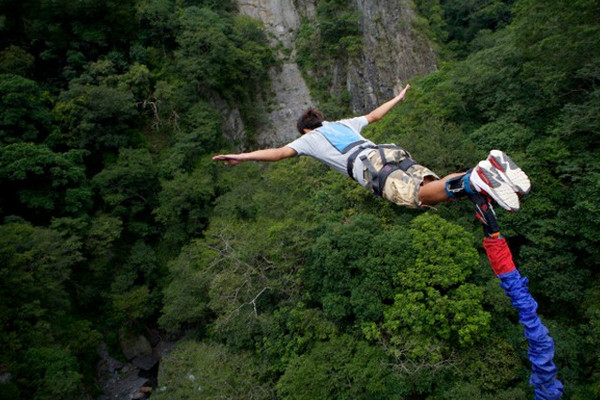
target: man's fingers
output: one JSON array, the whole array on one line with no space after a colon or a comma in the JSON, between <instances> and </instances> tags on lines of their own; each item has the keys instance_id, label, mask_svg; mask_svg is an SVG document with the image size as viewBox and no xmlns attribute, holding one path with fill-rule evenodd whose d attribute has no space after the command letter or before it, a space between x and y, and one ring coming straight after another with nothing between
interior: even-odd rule
<instances>
[{"instance_id":1,"label":"man's fingers","mask_svg":"<svg viewBox=\"0 0 600 400\"><path fill-rule=\"evenodd\" d=\"M235 165L239 163L241 161L230 155L217 155L212 157L213 162L214 161L223 161L225 165Z\"/></svg>"}]
</instances>

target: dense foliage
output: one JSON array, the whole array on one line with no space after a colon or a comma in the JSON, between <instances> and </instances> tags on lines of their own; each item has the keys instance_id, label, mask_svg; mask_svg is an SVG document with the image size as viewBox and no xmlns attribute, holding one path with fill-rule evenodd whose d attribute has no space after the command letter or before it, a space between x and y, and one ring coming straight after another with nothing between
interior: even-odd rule
<instances>
[{"instance_id":1,"label":"dense foliage","mask_svg":"<svg viewBox=\"0 0 600 400\"><path fill-rule=\"evenodd\" d=\"M103 340L118 359L122 337L156 328L178 343L162 361L158 389L151 398L370 399L531 399L525 341L515 313L481 254L481 232L466 201L446 204L425 212L402 209L387 203L311 159L295 159L276 164L243 164L230 169L213 164L208 157L222 148L233 147L222 135L222 106L239 109L250 133L262 114L255 99L268 91L268 69L276 62L260 24L236 13L233 1L190 0L104 1L7 0L0 2L0 112L0 399L58 399L93 398L99 394L95 378L98 346ZM406 101L365 133L377 141L401 143L421 162L441 174L470 168L492 148L502 148L530 173L534 186L517 215L499 211L500 224L557 346L556 362L569 399L582 400L600 398L600 278L598 226L600 222L600 11L595 0L437 1L416 1L421 17L417 26L428 31L448 61L437 72L415 81ZM315 24L305 21L298 37L298 60L307 77L314 76L327 59L360 53L359 17L340 0L318 0ZM330 111L343 111L343 96L309 80Z\"/></svg>"},{"instance_id":2,"label":"dense foliage","mask_svg":"<svg viewBox=\"0 0 600 400\"><path fill-rule=\"evenodd\" d=\"M114 356L121 359L119 342L132 332L144 332L155 325L164 305L163 292L170 275L167 264L191 238L202 236L219 190L208 156L224 144L218 105L239 109L250 130L258 117L249 105L268 88L268 70L275 62L263 28L255 21L234 13L233 2L155 0L151 1L68 1L36 0L0 2L0 216L2 220L0 239L0 317L1 321L0 398L68 399L95 397L97 390L95 381L98 345L102 339L108 343Z\"/></svg>"}]
</instances>

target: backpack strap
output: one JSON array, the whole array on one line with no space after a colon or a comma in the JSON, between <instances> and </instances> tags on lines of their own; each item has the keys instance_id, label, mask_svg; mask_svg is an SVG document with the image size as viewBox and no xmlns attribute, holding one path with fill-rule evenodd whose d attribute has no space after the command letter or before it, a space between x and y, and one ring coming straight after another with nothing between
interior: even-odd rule
<instances>
[{"instance_id":1,"label":"backpack strap","mask_svg":"<svg viewBox=\"0 0 600 400\"><path fill-rule=\"evenodd\" d=\"M356 180L353 173L354 163L359 154L364 150L370 148L375 148L378 146L370 145L360 145L349 157L347 163L347 171L348 175L353 179Z\"/></svg>"}]
</instances>

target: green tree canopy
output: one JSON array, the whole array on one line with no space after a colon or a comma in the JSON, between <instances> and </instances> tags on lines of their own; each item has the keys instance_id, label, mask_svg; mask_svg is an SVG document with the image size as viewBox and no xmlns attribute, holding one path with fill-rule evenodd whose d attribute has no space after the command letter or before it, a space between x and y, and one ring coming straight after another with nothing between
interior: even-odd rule
<instances>
[{"instance_id":1,"label":"green tree canopy","mask_svg":"<svg viewBox=\"0 0 600 400\"><path fill-rule=\"evenodd\" d=\"M52 128L52 116L50 112L48 98L44 94L36 82L18 75L8 74L0 74L0 143L7 144L24 141L43 140Z\"/></svg>"},{"instance_id":2,"label":"green tree canopy","mask_svg":"<svg viewBox=\"0 0 600 400\"><path fill-rule=\"evenodd\" d=\"M80 396L84 393L83 371L88 369L85 364L94 360L99 338L98 333L90 329L89 324L74 320L67 286L73 269L82 259L80 245L72 238L66 238L54 230L36 227L23 223L9 223L0 226L0 257L3 261L0 267L0 342L3 350L0 356L0 364L14 375L14 381L19 383L19 390L23 398L48 399L67 399Z\"/></svg>"},{"instance_id":3,"label":"green tree canopy","mask_svg":"<svg viewBox=\"0 0 600 400\"><path fill-rule=\"evenodd\" d=\"M1 212L4 216L14 214L31 215L43 221L48 221L47 212L52 212L59 216L70 215L86 211L91 204L91 193L85 175L85 168L82 164L83 157L86 153L80 150L71 150L65 153L56 153L44 145L38 145L30 143L16 143L0 148L0 184L5 194L1 202L2 206Z\"/></svg>"},{"instance_id":4,"label":"green tree canopy","mask_svg":"<svg viewBox=\"0 0 600 400\"><path fill-rule=\"evenodd\" d=\"M157 399L186 398L194 398L201 397L206 399L235 398L270 399L275 398L272 390L268 385L265 365L247 353L232 352L224 346L216 343L200 343L192 341L183 341L172 352L163 359L159 376L162 386L154 395Z\"/></svg>"},{"instance_id":5,"label":"green tree canopy","mask_svg":"<svg viewBox=\"0 0 600 400\"><path fill-rule=\"evenodd\" d=\"M180 18L181 31L177 38L180 49L176 52L180 66L188 78L205 88L215 90L229 100L233 100L239 97L246 99L254 99L261 86L268 82L268 69L275 62L266 38L258 23L244 16L226 17L206 8L189 7L185 9Z\"/></svg>"},{"instance_id":6,"label":"green tree canopy","mask_svg":"<svg viewBox=\"0 0 600 400\"><path fill-rule=\"evenodd\" d=\"M278 392L283 399L296 399L300 400L333 398L346 399L362 398L377 399L389 399L404 395L398 375L386 367L386 356L382 349L370 346L365 342L359 341L349 336L339 336L328 342L317 344L313 350L306 354L293 360L277 385Z\"/></svg>"},{"instance_id":7,"label":"green tree canopy","mask_svg":"<svg viewBox=\"0 0 600 400\"><path fill-rule=\"evenodd\" d=\"M125 147L132 144L131 137L131 127L136 115L135 104L132 92L103 85L95 86L96 85L87 86L75 85L61 95L60 100L56 105L56 110L58 114L62 131L60 137L56 139L63 146L89 149L95 152L107 150L115 150L120 147Z\"/></svg>"}]
</instances>

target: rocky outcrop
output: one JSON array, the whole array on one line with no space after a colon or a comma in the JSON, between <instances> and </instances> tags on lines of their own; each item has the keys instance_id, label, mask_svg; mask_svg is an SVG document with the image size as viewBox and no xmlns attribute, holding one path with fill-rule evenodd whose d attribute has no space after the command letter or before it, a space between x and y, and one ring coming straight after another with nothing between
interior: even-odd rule
<instances>
[{"instance_id":1,"label":"rocky outcrop","mask_svg":"<svg viewBox=\"0 0 600 400\"><path fill-rule=\"evenodd\" d=\"M106 344L102 343L100 350L100 361L98 367L98 378L103 390L103 394L99 398L99 400L131 400L136 394L140 392L142 387L151 387L148 377L140 376L140 369L128 363L121 362L111 357L107 351Z\"/></svg>"},{"instance_id":2,"label":"rocky outcrop","mask_svg":"<svg viewBox=\"0 0 600 400\"><path fill-rule=\"evenodd\" d=\"M285 48L293 48L293 42L295 38L295 33L300 26L301 16L307 16L314 15L315 6L313 1L273 0L238 0L238 8L241 13L252 17L262 21L266 29L276 40L281 42Z\"/></svg>"},{"instance_id":3,"label":"rocky outcrop","mask_svg":"<svg viewBox=\"0 0 600 400\"><path fill-rule=\"evenodd\" d=\"M121 345L123 353L130 363L136 367L143 370L150 370L158 363L159 359L158 352L155 352L149 340L145 337L141 335L136 335L138 336L125 337L121 339Z\"/></svg>"},{"instance_id":4,"label":"rocky outcrop","mask_svg":"<svg viewBox=\"0 0 600 400\"><path fill-rule=\"evenodd\" d=\"M98 380L104 391L98 400L118 400L145 399L149 397L154 387L156 387L159 362L162 356L170 351L172 344L161 340L155 332L148 332L148 335L121 336L121 350L127 361L123 362L111 357L105 343L101 343L99 351L100 359L98 366Z\"/></svg>"},{"instance_id":5,"label":"rocky outcrop","mask_svg":"<svg viewBox=\"0 0 600 400\"><path fill-rule=\"evenodd\" d=\"M358 114L367 112L391 97L396 93L399 87L416 76L424 75L436 69L435 53L425 38L413 27L416 16L412 0L402 0L391 2L384 0L353 0L356 8L360 14L360 24L363 34L363 54L349 60L348 64L333 69L341 73L336 77L337 93L346 90L350 93L352 110ZM313 104L309 90L295 62L295 37L303 17L311 19L315 16L316 0L238 0L238 11L262 21L273 42L280 50L281 66L270 71L273 99L267 99L269 112L267 120L256 139L259 145L267 146L284 144L297 136L294 123L302 110Z\"/></svg>"},{"instance_id":6,"label":"rocky outcrop","mask_svg":"<svg viewBox=\"0 0 600 400\"><path fill-rule=\"evenodd\" d=\"M266 124L260 128L256 141L263 146L276 146L290 141L297 136L294 123L302 111L312 104L310 93L297 65L294 61L295 55L294 40L301 21L301 14L291 0L239 0L238 5L240 12L253 17L261 21L270 35L273 47L281 48L278 56L281 65L270 70L272 99L266 99L268 106L268 114ZM314 7L308 3L302 11L306 13L314 12Z\"/></svg>"},{"instance_id":7,"label":"rocky outcrop","mask_svg":"<svg viewBox=\"0 0 600 400\"><path fill-rule=\"evenodd\" d=\"M359 113L369 111L398 92L399 88L414 77L428 74L436 69L436 55L426 38L414 28L416 15L412 1L404 0L391 2L386 0L353 0L361 16L360 23L363 34L363 55L357 60L352 60L353 65L348 68L347 89L351 94L351 99L353 110Z\"/></svg>"}]
</instances>

